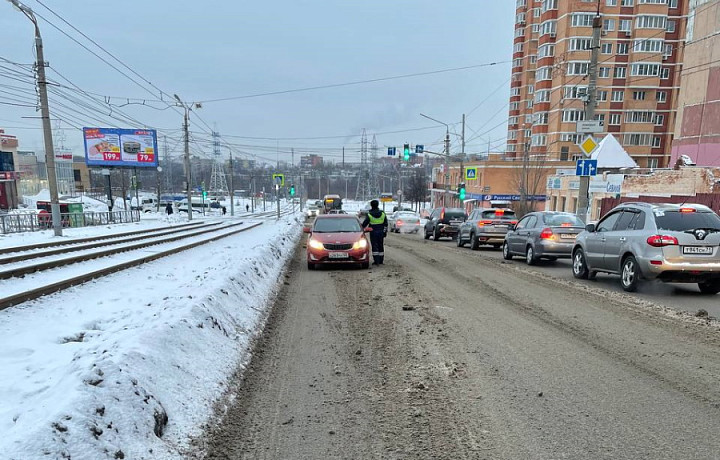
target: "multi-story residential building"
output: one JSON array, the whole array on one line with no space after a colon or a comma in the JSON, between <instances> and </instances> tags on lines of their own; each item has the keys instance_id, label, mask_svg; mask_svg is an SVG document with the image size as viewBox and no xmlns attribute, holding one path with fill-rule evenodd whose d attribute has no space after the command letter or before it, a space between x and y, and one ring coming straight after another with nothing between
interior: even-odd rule
<instances>
[{"instance_id":1,"label":"multi-story residential building","mask_svg":"<svg viewBox=\"0 0 720 460\"><path fill-rule=\"evenodd\" d=\"M684 67L682 73L683 84L680 91L677 105L678 114L672 151L671 165L675 164L679 156L686 155L699 166L720 166L720 66L717 59L717 51L720 47L720 0L695 0L691 1L686 37L687 41L684 51Z\"/></svg>"},{"instance_id":2,"label":"multi-story residential building","mask_svg":"<svg viewBox=\"0 0 720 460\"><path fill-rule=\"evenodd\" d=\"M604 125L602 136L612 133L641 167L661 167L669 164L676 114L676 104L682 66L688 0L517 0L507 148L507 156L521 156L526 148L532 154L547 154L551 159L570 160L580 155L576 122L584 119L584 99L587 91L593 19L599 9L603 24L600 46L596 116Z\"/></svg>"}]
</instances>

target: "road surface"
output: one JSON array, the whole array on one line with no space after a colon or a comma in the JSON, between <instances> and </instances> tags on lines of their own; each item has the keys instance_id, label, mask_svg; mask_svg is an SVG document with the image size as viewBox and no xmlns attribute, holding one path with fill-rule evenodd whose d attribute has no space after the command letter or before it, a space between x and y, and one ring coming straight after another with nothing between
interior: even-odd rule
<instances>
[{"instance_id":1,"label":"road surface","mask_svg":"<svg viewBox=\"0 0 720 460\"><path fill-rule=\"evenodd\" d=\"M715 326L693 317L677 318L656 305L610 290L604 282L595 285L546 276L542 268L529 270L519 262L507 263L491 255L413 237L392 235L386 242L386 265L370 270L306 270L300 248L243 381L237 381L221 421L206 437L207 459L322 459L326 458L547 459L708 459L720 456L720 385L720 334Z\"/></svg>"}]
</instances>

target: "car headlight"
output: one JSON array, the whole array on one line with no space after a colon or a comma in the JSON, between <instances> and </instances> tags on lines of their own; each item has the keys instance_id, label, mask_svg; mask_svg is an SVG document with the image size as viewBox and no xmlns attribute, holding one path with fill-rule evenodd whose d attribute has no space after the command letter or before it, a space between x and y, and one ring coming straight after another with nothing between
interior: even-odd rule
<instances>
[{"instance_id":1,"label":"car headlight","mask_svg":"<svg viewBox=\"0 0 720 460\"><path fill-rule=\"evenodd\" d=\"M318 250L323 249L324 249L324 244L321 242L316 240L312 240L312 238L309 243L310 248Z\"/></svg>"},{"instance_id":2,"label":"car headlight","mask_svg":"<svg viewBox=\"0 0 720 460\"><path fill-rule=\"evenodd\" d=\"M363 238L354 243L353 248L354 249L366 249L368 244L366 239L364 238Z\"/></svg>"}]
</instances>

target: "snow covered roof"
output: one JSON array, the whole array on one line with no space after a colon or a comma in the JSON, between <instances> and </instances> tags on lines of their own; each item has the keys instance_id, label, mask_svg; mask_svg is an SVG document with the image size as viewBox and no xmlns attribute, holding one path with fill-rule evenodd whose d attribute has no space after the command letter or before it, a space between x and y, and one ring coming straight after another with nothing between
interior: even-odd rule
<instances>
[{"instance_id":1,"label":"snow covered roof","mask_svg":"<svg viewBox=\"0 0 720 460\"><path fill-rule=\"evenodd\" d=\"M591 158L598 160L598 168L637 168L638 164L630 156L624 149L612 134L608 134L605 138L601 140L596 150L592 153Z\"/></svg>"}]
</instances>

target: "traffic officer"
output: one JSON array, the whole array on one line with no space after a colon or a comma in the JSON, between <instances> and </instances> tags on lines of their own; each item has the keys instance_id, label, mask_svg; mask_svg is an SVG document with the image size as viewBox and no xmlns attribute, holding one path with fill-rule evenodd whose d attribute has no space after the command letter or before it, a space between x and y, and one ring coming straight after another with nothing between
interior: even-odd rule
<instances>
[{"instance_id":1,"label":"traffic officer","mask_svg":"<svg viewBox=\"0 0 720 460\"><path fill-rule=\"evenodd\" d=\"M383 264L384 258L384 239L387 234L388 224L385 212L379 209L379 202L375 200L370 201L371 208L362 224L363 228L370 226L372 229L370 236L373 260L373 265L379 265Z\"/></svg>"}]
</instances>

